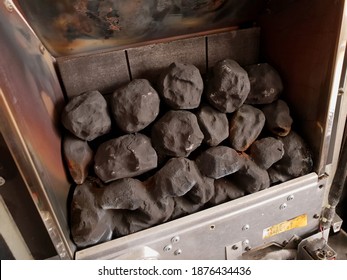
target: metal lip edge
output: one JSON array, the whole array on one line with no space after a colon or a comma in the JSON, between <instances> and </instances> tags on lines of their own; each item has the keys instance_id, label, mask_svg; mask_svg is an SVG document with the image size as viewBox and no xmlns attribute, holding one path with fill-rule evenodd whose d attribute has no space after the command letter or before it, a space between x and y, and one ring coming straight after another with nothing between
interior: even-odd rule
<instances>
[{"instance_id":1,"label":"metal lip edge","mask_svg":"<svg viewBox=\"0 0 347 280\"><path fill-rule=\"evenodd\" d=\"M279 194L284 197L290 194L294 194L299 191L310 188L318 184L318 175L313 172L311 173L259 192L209 208L172 221L167 222L135 233L84 249L75 253L75 259L89 259L102 253L103 257L117 254L113 250L118 247L119 252L129 248L135 248L142 245L138 244L141 240L160 231L161 239L166 237L167 235L174 234L179 231L187 231L194 224L198 223L202 226L210 224L214 219L224 219L230 216L236 215L239 211L243 211L254 207L258 207L262 200L268 202L268 199L277 199Z\"/></svg>"},{"instance_id":2,"label":"metal lip edge","mask_svg":"<svg viewBox=\"0 0 347 280\"><path fill-rule=\"evenodd\" d=\"M227 28L217 29L204 32L201 32L178 36L169 37L167 38L147 41L139 43L135 43L127 45L121 47L107 48L100 51L94 51L84 52L77 54L63 55L55 57L58 63L63 63L68 60L77 60L81 58L99 55L107 55L115 52L119 52L119 53L130 50L133 51L137 51L140 49L147 48L154 45L165 45L174 43L180 41L185 41L201 39L207 37L211 38L216 37L227 34L234 34L251 32L255 32L260 37L261 27L253 27L236 29L235 27L229 27Z\"/></svg>"}]
</instances>

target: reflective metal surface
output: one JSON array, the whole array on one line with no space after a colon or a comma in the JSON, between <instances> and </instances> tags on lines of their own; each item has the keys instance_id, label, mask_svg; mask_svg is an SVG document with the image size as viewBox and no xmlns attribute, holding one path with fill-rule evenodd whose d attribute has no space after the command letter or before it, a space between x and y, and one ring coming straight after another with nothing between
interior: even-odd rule
<instances>
[{"instance_id":1,"label":"reflective metal surface","mask_svg":"<svg viewBox=\"0 0 347 280\"><path fill-rule=\"evenodd\" d=\"M346 4L344 0L335 1L325 0L318 1L312 0L275 0L269 2L266 15L261 18L260 23L262 29L263 43L262 48L265 59L278 69L284 80L285 98L289 103L298 124L303 134L309 143L315 157L315 170L320 175L325 174L329 147L334 120L337 99L347 38Z\"/></svg>"},{"instance_id":2,"label":"reflective metal surface","mask_svg":"<svg viewBox=\"0 0 347 280\"><path fill-rule=\"evenodd\" d=\"M61 258L71 258L74 246L69 239L69 230L67 220L66 201L70 187L66 177L62 161L60 146L61 146L59 118L61 106L64 100L54 69L51 56L40 48L41 43L24 22L15 9L10 9L1 1L0 9L0 130L26 184L58 253Z\"/></svg>"},{"instance_id":3,"label":"reflective metal surface","mask_svg":"<svg viewBox=\"0 0 347 280\"><path fill-rule=\"evenodd\" d=\"M279 185L271 188L188 216L183 218L148 229L99 245L76 252L76 259L117 259L128 258L130 252L143 252L144 248L149 248L159 254L158 259L222 259L234 257L236 258L250 249L274 242L281 244L285 241L290 240L293 235L304 237L318 231L319 219L314 215L321 212L324 189L319 187L320 183L316 174L312 173L305 176ZM273 231L272 236L267 237L263 234L268 228L302 215L307 215L307 225L298 226L286 231ZM227 253L225 248L233 250L233 244L239 247L232 253ZM172 242L174 236L179 236L179 242ZM285 210L279 207L284 203L288 204ZM180 255L174 254L180 249ZM291 195L294 199L288 200ZM244 226L248 225L247 231Z\"/></svg>"},{"instance_id":4,"label":"reflective metal surface","mask_svg":"<svg viewBox=\"0 0 347 280\"><path fill-rule=\"evenodd\" d=\"M14 2L22 9L24 14L39 37L52 54L56 56L74 54L110 48L121 48L127 45L136 43L182 35L186 35L226 27L235 26L255 19L262 7L263 0L220 0L216 1L208 0L142 0L138 1L116 0L65 0L61 1L45 0L18 0Z\"/></svg>"}]
</instances>

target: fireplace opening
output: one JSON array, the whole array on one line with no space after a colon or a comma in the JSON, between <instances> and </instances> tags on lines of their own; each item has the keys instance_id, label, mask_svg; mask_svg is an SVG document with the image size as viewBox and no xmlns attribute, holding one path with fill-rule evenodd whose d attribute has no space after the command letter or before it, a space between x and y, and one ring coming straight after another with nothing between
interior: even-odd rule
<instances>
[{"instance_id":1,"label":"fireplace opening","mask_svg":"<svg viewBox=\"0 0 347 280\"><path fill-rule=\"evenodd\" d=\"M272 186L311 173L313 165L311 153L305 141L292 128L293 122L288 104L281 99L283 84L279 73L266 62L242 67L233 59L224 59L218 62L203 76L195 65L178 62L172 62L152 84L146 79L135 79L118 88L113 93L103 96L98 90L88 91L72 97L64 108L61 119L66 131L63 144L66 163L74 183L71 205L71 231L73 240L78 247L82 248L123 236L221 204L268 188Z\"/></svg>"}]
</instances>

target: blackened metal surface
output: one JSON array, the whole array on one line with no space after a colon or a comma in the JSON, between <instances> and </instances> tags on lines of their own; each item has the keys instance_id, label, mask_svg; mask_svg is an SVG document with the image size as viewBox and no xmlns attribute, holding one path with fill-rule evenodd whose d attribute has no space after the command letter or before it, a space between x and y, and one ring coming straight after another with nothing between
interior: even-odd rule
<instances>
[{"instance_id":1,"label":"blackened metal surface","mask_svg":"<svg viewBox=\"0 0 347 280\"><path fill-rule=\"evenodd\" d=\"M241 65L256 64L259 60L259 52L260 28L248 28L239 30L224 32L212 35L202 36L136 47L120 51L112 51L104 53L83 55L79 56L58 58L57 62L65 88L68 97L70 98L83 92L96 89L100 91L104 94L111 93L118 87L130 81L130 79L136 79L145 78L152 82L156 81L161 73L173 62L180 62L194 65L199 69L202 74L206 73L207 66L212 66L219 60L229 57L237 61L241 61Z\"/></svg>"},{"instance_id":2,"label":"blackened metal surface","mask_svg":"<svg viewBox=\"0 0 347 280\"><path fill-rule=\"evenodd\" d=\"M112 52L98 54L91 56L69 57L58 59L58 64L61 75L67 95L70 98L85 92L93 90L97 90L103 93L110 93L123 84L130 81L125 53L124 51L116 51Z\"/></svg>"},{"instance_id":3,"label":"blackened metal surface","mask_svg":"<svg viewBox=\"0 0 347 280\"><path fill-rule=\"evenodd\" d=\"M136 48L127 49L129 59L129 63L133 79L134 78L146 78L153 82L157 80L159 76L171 63L176 62L192 64L198 68L203 74L206 70L205 59L205 41L204 37L196 37L198 38L193 38L145 46Z\"/></svg>"},{"instance_id":4,"label":"blackened metal surface","mask_svg":"<svg viewBox=\"0 0 347 280\"><path fill-rule=\"evenodd\" d=\"M208 36L208 66L211 67L217 62L223 59L228 58L232 59L236 61L242 66L258 63L259 61L259 46L260 32L261 32L259 28L247 28L249 29L239 30L211 35Z\"/></svg>"},{"instance_id":5,"label":"blackened metal surface","mask_svg":"<svg viewBox=\"0 0 347 280\"><path fill-rule=\"evenodd\" d=\"M243 24L255 20L263 5L264 0L220 0L216 1L212 0L185 1L177 0L142 0L138 1L116 0L95 0L51 1L37 0L29 1L17 0L17 4L23 11L29 23L52 54L59 56L109 48L121 48L130 44L180 35L184 35Z\"/></svg>"}]
</instances>

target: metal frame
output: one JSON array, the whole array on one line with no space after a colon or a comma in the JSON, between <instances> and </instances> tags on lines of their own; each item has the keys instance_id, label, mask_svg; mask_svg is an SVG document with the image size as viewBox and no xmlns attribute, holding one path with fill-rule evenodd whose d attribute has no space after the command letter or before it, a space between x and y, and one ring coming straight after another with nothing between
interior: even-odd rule
<instances>
[{"instance_id":1,"label":"metal frame","mask_svg":"<svg viewBox=\"0 0 347 280\"><path fill-rule=\"evenodd\" d=\"M342 125L347 112L343 109L346 104L346 97L341 102L342 110L335 111L346 48L347 34L347 4L341 0L342 10L341 28L336 39L336 47L331 63L332 71L327 88L329 93L329 102L322 112L322 121L318 123L322 129L319 134L319 161L317 175L313 173L266 190L180 219L75 253L77 259L92 258L129 258L129 251L141 250L138 256L156 258L225 258L226 254L225 250L241 244L243 250L237 249L242 254L247 248L260 246L267 242L282 242L290 238L293 234L306 235L315 232L318 227L318 219L314 218L319 215L329 184L318 180L319 175L323 175L326 170L327 158L332 130L337 120L339 129ZM0 6L0 100L1 131L23 177L60 257L61 258L73 258L75 247L70 238L67 216L66 205L70 185L66 177L60 149L60 132L57 122L60 105L65 103L54 65L54 60L37 38L11 1L4 1ZM264 241L260 234L265 228L306 213L308 216L308 226L282 233ZM341 139L338 133L335 138L333 166ZM294 200L285 202L292 195L296 196ZM260 213L266 213L265 218L261 220ZM286 202L287 208L278 210ZM335 168L331 167L328 179ZM341 115L334 120L334 114ZM320 189L321 184L326 187Z\"/></svg>"},{"instance_id":2,"label":"metal frame","mask_svg":"<svg viewBox=\"0 0 347 280\"><path fill-rule=\"evenodd\" d=\"M152 258L165 259L225 259L231 255L227 251L236 249L233 257L237 258L249 250L270 243L282 243L290 240L294 234L301 236L307 236L317 231L324 193L324 182L320 181L315 173L307 175L276 186L271 188L182 218L114 240L76 252L76 259L124 259L136 257L142 259ZM276 233L272 236L266 237L265 233L266 229L302 215L307 215L307 225Z\"/></svg>"}]
</instances>

